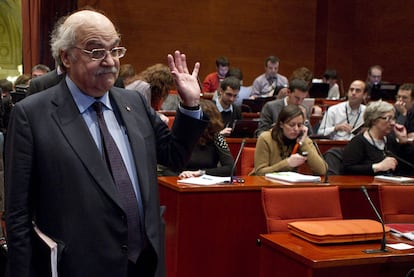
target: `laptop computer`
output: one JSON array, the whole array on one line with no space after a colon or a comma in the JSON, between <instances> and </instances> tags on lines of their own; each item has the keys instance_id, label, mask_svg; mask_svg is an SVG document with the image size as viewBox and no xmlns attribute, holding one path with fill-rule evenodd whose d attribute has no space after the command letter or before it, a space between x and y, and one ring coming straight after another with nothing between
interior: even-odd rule
<instances>
[{"instance_id":1,"label":"laptop computer","mask_svg":"<svg viewBox=\"0 0 414 277\"><path fill-rule=\"evenodd\" d=\"M328 83L312 82L309 92L310 98L327 98L328 96L329 89L329 85Z\"/></svg>"},{"instance_id":2,"label":"laptop computer","mask_svg":"<svg viewBox=\"0 0 414 277\"><path fill-rule=\"evenodd\" d=\"M243 120L234 120L232 127L232 131L230 135L230 137L234 137L241 138L250 137L248 138L254 137L254 133L257 128L258 128L259 122L258 120L245 120L241 119Z\"/></svg>"},{"instance_id":3,"label":"laptop computer","mask_svg":"<svg viewBox=\"0 0 414 277\"><path fill-rule=\"evenodd\" d=\"M261 112L262 108L266 102L276 99L275 98L274 96L270 97L259 97L255 99L243 99L242 104L243 105L249 106L250 110L250 112L257 113L257 112Z\"/></svg>"},{"instance_id":4,"label":"laptop computer","mask_svg":"<svg viewBox=\"0 0 414 277\"><path fill-rule=\"evenodd\" d=\"M377 87L373 87L371 90L370 97L370 101L375 101L381 99L385 101L395 101L397 93L399 88L399 84L391 83L387 83L385 84L381 84Z\"/></svg>"}]
</instances>

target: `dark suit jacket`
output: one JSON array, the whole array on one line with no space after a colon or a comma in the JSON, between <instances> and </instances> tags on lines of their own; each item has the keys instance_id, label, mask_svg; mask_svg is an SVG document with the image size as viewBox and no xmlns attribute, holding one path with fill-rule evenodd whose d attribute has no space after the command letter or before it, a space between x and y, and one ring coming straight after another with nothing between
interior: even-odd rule
<instances>
[{"instance_id":1,"label":"dark suit jacket","mask_svg":"<svg viewBox=\"0 0 414 277\"><path fill-rule=\"evenodd\" d=\"M28 90L28 95L34 94L56 85L62 80L65 75L64 73L59 75L57 74L57 70L55 69L41 76L31 79Z\"/></svg>"},{"instance_id":2,"label":"dark suit jacket","mask_svg":"<svg viewBox=\"0 0 414 277\"><path fill-rule=\"evenodd\" d=\"M11 143L6 143L6 206L9 254L9 266L12 270L9 276L33 276L33 271L42 276L44 268L34 269L31 263L34 256L39 255L38 249L33 243L32 220L36 221L38 228L61 244L63 248L59 264L60 276L82 276L127 276L127 225L124 212L116 196L116 188L84 121L67 87L65 79L56 86L18 102L15 107L10 121L9 138ZM194 119L178 112L171 132L155 112L146 103L145 99L138 93L114 87L110 91L111 101L118 107L126 129L135 161L144 207L146 233L150 243L155 250L158 260L157 276L165 276L164 259L164 227L160 212L156 168L157 162L177 169L183 166L190 157L193 147L199 136L207 125L207 121Z\"/></svg>"}]
</instances>

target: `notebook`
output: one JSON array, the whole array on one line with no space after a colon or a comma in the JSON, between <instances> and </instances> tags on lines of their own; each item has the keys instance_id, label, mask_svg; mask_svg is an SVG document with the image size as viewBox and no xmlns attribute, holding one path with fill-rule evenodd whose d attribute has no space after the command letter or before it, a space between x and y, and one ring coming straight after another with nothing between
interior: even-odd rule
<instances>
[{"instance_id":1,"label":"notebook","mask_svg":"<svg viewBox=\"0 0 414 277\"><path fill-rule=\"evenodd\" d=\"M230 137L244 138L245 137L254 137L254 133L257 128L258 128L259 122L258 120L236 120L233 122L232 131Z\"/></svg>"},{"instance_id":2,"label":"notebook","mask_svg":"<svg viewBox=\"0 0 414 277\"><path fill-rule=\"evenodd\" d=\"M327 98L328 96L329 89L329 85L330 84L326 83L313 82L309 90L309 94L311 98Z\"/></svg>"}]
</instances>

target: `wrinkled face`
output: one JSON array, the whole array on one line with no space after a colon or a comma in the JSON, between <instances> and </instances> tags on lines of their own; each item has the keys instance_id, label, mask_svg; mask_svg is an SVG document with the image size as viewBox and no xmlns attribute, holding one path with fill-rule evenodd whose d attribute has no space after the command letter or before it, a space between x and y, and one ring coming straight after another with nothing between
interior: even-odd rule
<instances>
[{"instance_id":1,"label":"wrinkled face","mask_svg":"<svg viewBox=\"0 0 414 277\"><path fill-rule=\"evenodd\" d=\"M112 23L107 18L102 15L98 15L88 19L84 19L86 22L78 27L76 34L76 38L75 47L71 48L66 51L62 51L61 56L63 62L66 68L68 75L83 93L93 97L100 97L113 86L117 78L120 64L119 58L115 58L110 54L110 50L119 45L120 39ZM100 60L95 60L87 53L83 50L91 51L95 49L106 49L106 56Z\"/></svg>"},{"instance_id":2,"label":"wrinkled face","mask_svg":"<svg viewBox=\"0 0 414 277\"><path fill-rule=\"evenodd\" d=\"M359 81L355 81L351 83L351 84L348 91L348 99L351 106L354 105L358 104L358 105L362 103L366 94L364 91L365 89L365 85L363 82Z\"/></svg>"},{"instance_id":3,"label":"wrinkled face","mask_svg":"<svg viewBox=\"0 0 414 277\"><path fill-rule=\"evenodd\" d=\"M238 96L239 90L235 90L230 87L227 87L225 91L222 91L220 87L221 92L220 97L220 101L221 105L225 108L229 107L230 105L234 103L234 102Z\"/></svg>"},{"instance_id":4,"label":"wrinkled face","mask_svg":"<svg viewBox=\"0 0 414 277\"><path fill-rule=\"evenodd\" d=\"M379 68L374 68L371 70L371 74L369 75L369 79L372 84L377 84L381 82L382 74L381 70L377 69Z\"/></svg>"},{"instance_id":5,"label":"wrinkled face","mask_svg":"<svg viewBox=\"0 0 414 277\"><path fill-rule=\"evenodd\" d=\"M293 118L285 122L280 122L280 126L283 131L284 136L288 138L289 139L296 139L299 135L303 128L304 119L302 115Z\"/></svg>"},{"instance_id":6,"label":"wrinkled face","mask_svg":"<svg viewBox=\"0 0 414 277\"><path fill-rule=\"evenodd\" d=\"M220 77L224 78L228 72L229 71L229 67L227 66L225 66L219 65L217 69L217 70L219 77Z\"/></svg>"},{"instance_id":7,"label":"wrinkled face","mask_svg":"<svg viewBox=\"0 0 414 277\"><path fill-rule=\"evenodd\" d=\"M303 102L304 98L308 97L307 96L307 92L305 91L303 91L296 89L292 92L290 92L288 99L288 104L299 105L301 105Z\"/></svg>"},{"instance_id":8,"label":"wrinkled face","mask_svg":"<svg viewBox=\"0 0 414 277\"><path fill-rule=\"evenodd\" d=\"M279 62L275 63L273 63L270 61L268 61L265 69L266 71L266 75L270 77L276 77L278 72L279 66Z\"/></svg>"},{"instance_id":9,"label":"wrinkled face","mask_svg":"<svg viewBox=\"0 0 414 277\"><path fill-rule=\"evenodd\" d=\"M414 106L414 100L412 96L412 92L409 90L399 90L396 97L397 102L398 100L403 102L404 104L405 102L405 107L408 111L409 110Z\"/></svg>"},{"instance_id":10,"label":"wrinkled face","mask_svg":"<svg viewBox=\"0 0 414 277\"><path fill-rule=\"evenodd\" d=\"M383 114L382 116L378 118L374 121L373 126L375 126L379 132L381 134L385 136L386 135L390 134L394 127L395 123L395 115L393 110Z\"/></svg>"}]
</instances>

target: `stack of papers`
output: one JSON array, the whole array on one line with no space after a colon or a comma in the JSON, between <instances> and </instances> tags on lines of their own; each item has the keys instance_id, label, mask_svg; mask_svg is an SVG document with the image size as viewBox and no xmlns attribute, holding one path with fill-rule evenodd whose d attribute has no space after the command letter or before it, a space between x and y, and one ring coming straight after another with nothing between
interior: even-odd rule
<instances>
[{"instance_id":1,"label":"stack of papers","mask_svg":"<svg viewBox=\"0 0 414 277\"><path fill-rule=\"evenodd\" d=\"M405 238L414 241L414 224L410 223L393 223L389 224L386 224L386 226L388 226L393 233L397 235Z\"/></svg>"},{"instance_id":2,"label":"stack of papers","mask_svg":"<svg viewBox=\"0 0 414 277\"><path fill-rule=\"evenodd\" d=\"M180 183L198 185L211 185L225 183L229 183L230 181L230 177L219 177L205 174L199 177L194 177L183 179L178 180L177 182Z\"/></svg>"},{"instance_id":3,"label":"stack of papers","mask_svg":"<svg viewBox=\"0 0 414 277\"><path fill-rule=\"evenodd\" d=\"M273 173L269 173L265 174L265 177L278 180L290 182L320 182L322 177L318 176L308 175L302 174L295 172L275 172Z\"/></svg>"},{"instance_id":4,"label":"stack of papers","mask_svg":"<svg viewBox=\"0 0 414 277\"><path fill-rule=\"evenodd\" d=\"M376 180L387 181L401 183L414 183L414 178L409 177L397 176L391 176L381 175L377 175L373 178Z\"/></svg>"}]
</instances>

